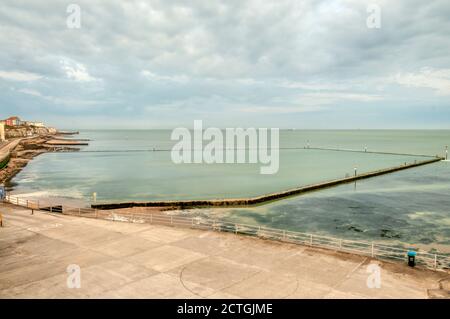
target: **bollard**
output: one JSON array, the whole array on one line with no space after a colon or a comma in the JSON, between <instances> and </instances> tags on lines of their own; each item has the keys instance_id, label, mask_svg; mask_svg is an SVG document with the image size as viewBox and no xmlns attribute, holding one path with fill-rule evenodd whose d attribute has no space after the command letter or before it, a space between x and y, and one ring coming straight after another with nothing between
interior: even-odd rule
<instances>
[{"instance_id":1,"label":"bollard","mask_svg":"<svg viewBox=\"0 0 450 319\"><path fill-rule=\"evenodd\" d=\"M3 222L2 215L0 212L0 227L3 227Z\"/></svg>"},{"instance_id":2,"label":"bollard","mask_svg":"<svg viewBox=\"0 0 450 319\"><path fill-rule=\"evenodd\" d=\"M371 255L373 259L374 256L374 244L372 241L371 248Z\"/></svg>"}]
</instances>

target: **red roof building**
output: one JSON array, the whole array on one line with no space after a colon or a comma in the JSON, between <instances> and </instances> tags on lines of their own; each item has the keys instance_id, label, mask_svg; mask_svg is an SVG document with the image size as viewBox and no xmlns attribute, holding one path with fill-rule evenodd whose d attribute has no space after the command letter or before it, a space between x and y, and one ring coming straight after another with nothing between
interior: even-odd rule
<instances>
[{"instance_id":1,"label":"red roof building","mask_svg":"<svg viewBox=\"0 0 450 319\"><path fill-rule=\"evenodd\" d=\"M8 126L16 126L20 124L20 120L19 117L15 116L11 117L9 117L9 118L5 120L5 124Z\"/></svg>"}]
</instances>

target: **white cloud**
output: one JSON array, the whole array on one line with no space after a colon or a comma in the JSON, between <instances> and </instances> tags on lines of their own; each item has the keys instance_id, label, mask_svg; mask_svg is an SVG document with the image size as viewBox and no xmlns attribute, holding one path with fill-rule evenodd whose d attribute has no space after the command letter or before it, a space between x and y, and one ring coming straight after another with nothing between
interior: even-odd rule
<instances>
[{"instance_id":1,"label":"white cloud","mask_svg":"<svg viewBox=\"0 0 450 319\"><path fill-rule=\"evenodd\" d=\"M286 106L288 107L283 106L279 107L273 106L252 106L248 107L243 107L238 110L247 113L259 113L276 114L297 113L314 112L321 111L327 108L324 107L316 106Z\"/></svg>"},{"instance_id":2,"label":"white cloud","mask_svg":"<svg viewBox=\"0 0 450 319\"><path fill-rule=\"evenodd\" d=\"M0 78L8 80L19 81L34 81L39 79L43 77L41 76L33 73L16 71L0 71Z\"/></svg>"},{"instance_id":3,"label":"white cloud","mask_svg":"<svg viewBox=\"0 0 450 319\"><path fill-rule=\"evenodd\" d=\"M391 76L391 81L407 87L430 88L436 91L440 95L450 95L450 69L444 69L422 68L419 72L415 73L399 73L392 77Z\"/></svg>"},{"instance_id":4,"label":"white cloud","mask_svg":"<svg viewBox=\"0 0 450 319\"><path fill-rule=\"evenodd\" d=\"M44 97L41 93L37 91L32 89L28 89L24 88L25 89L19 89L18 92L26 94L40 97Z\"/></svg>"},{"instance_id":5,"label":"white cloud","mask_svg":"<svg viewBox=\"0 0 450 319\"><path fill-rule=\"evenodd\" d=\"M175 75L171 76L159 75L150 71L146 70L142 70L144 71L141 71L141 75L148 79L153 81L166 82L173 82L183 84L188 82L190 78L184 75Z\"/></svg>"}]
</instances>

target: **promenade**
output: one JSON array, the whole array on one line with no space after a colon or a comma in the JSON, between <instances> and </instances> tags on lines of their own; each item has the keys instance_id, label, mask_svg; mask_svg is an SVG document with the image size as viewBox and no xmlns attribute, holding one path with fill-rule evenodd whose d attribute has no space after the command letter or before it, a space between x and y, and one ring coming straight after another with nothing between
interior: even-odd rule
<instances>
[{"instance_id":1,"label":"promenade","mask_svg":"<svg viewBox=\"0 0 450 319\"><path fill-rule=\"evenodd\" d=\"M117 222L38 212L31 215L29 210L6 204L0 204L0 211L3 216L4 227L0 229L0 298L166 298L423 298L448 296L448 292L442 289L447 273L408 267L402 263L394 263L328 250L266 240L226 233L176 228L166 226ZM381 288L370 288L367 285L369 263L377 263L381 268ZM68 265L78 265L80 269L81 288L67 288Z\"/></svg>"},{"instance_id":2,"label":"promenade","mask_svg":"<svg viewBox=\"0 0 450 319\"><path fill-rule=\"evenodd\" d=\"M10 151L14 149L20 142L23 139L14 139L14 140L6 142L3 142L0 146L0 162L1 162L8 156L9 156Z\"/></svg>"}]
</instances>

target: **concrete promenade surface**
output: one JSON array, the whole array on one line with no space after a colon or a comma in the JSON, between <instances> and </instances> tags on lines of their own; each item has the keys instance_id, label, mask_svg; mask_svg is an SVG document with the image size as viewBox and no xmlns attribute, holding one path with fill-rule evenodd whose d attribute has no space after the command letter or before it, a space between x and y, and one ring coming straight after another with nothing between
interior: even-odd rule
<instances>
[{"instance_id":1,"label":"concrete promenade surface","mask_svg":"<svg viewBox=\"0 0 450 319\"><path fill-rule=\"evenodd\" d=\"M427 298L438 290L442 296L439 281L449 276L445 273L411 268L398 263L370 260L370 258L303 246L265 240L228 233L223 233L145 224L135 224L83 218L38 212L31 215L29 210L0 203L4 226L0 231L0 298L263 298ZM368 288L366 283L368 278L367 265L376 261L381 267L381 288ZM67 288L67 266L77 264L81 270L81 288Z\"/></svg>"}]
</instances>

